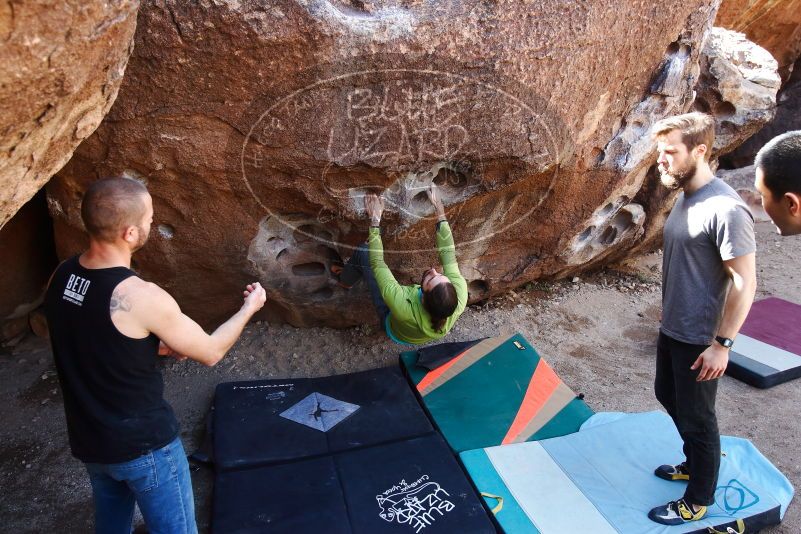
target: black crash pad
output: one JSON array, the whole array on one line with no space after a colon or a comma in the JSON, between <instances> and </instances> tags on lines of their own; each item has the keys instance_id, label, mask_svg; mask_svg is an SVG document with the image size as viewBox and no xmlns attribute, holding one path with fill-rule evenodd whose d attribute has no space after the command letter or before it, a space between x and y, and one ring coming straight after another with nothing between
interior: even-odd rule
<instances>
[{"instance_id":1,"label":"black crash pad","mask_svg":"<svg viewBox=\"0 0 801 534\"><path fill-rule=\"evenodd\" d=\"M423 435L432 431L432 427L398 367L387 367L363 372L311 379L288 379L233 382L219 384L215 392L213 423L214 462L218 471L258 466L329 454Z\"/></svg>"},{"instance_id":2,"label":"black crash pad","mask_svg":"<svg viewBox=\"0 0 801 534\"><path fill-rule=\"evenodd\" d=\"M218 472L215 482L212 525L214 532L234 533L317 534L494 534L496 530L466 476L442 438L436 433L423 437L284 464L253 468L240 471Z\"/></svg>"}]
</instances>

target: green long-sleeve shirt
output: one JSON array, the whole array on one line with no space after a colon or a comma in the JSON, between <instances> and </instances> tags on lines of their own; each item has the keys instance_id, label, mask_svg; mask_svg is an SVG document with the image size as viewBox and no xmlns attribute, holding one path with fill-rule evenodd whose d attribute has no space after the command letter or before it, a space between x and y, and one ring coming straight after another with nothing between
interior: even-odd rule
<instances>
[{"instance_id":1,"label":"green long-sleeve shirt","mask_svg":"<svg viewBox=\"0 0 801 534\"><path fill-rule=\"evenodd\" d=\"M391 312L388 321L392 336L401 341L413 344L421 344L444 337L451 329L466 307L468 294L466 281L460 273L456 259L455 247L451 230L446 220L438 224L436 235L437 247L444 274L455 287L457 298L457 306L453 314L447 319L443 330L439 332L432 329L430 316L423 306L420 284L405 286L398 283L383 258L383 247L379 227L370 227L368 239L370 265L383 299Z\"/></svg>"}]
</instances>

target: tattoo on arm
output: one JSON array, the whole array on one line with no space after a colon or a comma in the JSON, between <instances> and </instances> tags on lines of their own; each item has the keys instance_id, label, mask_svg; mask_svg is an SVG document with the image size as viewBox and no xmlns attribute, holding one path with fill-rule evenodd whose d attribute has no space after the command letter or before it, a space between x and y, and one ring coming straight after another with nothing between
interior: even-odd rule
<instances>
[{"instance_id":1,"label":"tattoo on arm","mask_svg":"<svg viewBox=\"0 0 801 534\"><path fill-rule=\"evenodd\" d=\"M115 289L112 294L110 301L110 312L112 316L116 312L131 312L132 306L126 294L118 288Z\"/></svg>"}]
</instances>

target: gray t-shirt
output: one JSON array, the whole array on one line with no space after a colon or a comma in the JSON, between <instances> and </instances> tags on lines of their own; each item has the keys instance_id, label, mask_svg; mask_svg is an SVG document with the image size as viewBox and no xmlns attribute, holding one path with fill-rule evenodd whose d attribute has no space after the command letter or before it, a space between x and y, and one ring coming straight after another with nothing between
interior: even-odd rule
<instances>
[{"instance_id":1,"label":"gray t-shirt","mask_svg":"<svg viewBox=\"0 0 801 534\"><path fill-rule=\"evenodd\" d=\"M755 252L754 219L748 208L735 191L720 179L715 179L687 197L681 192L665 224L662 290L663 313L661 331L671 338L690 344L711 344L717 332L730 283L722 262Z\"/></svg>"}]
</instances>

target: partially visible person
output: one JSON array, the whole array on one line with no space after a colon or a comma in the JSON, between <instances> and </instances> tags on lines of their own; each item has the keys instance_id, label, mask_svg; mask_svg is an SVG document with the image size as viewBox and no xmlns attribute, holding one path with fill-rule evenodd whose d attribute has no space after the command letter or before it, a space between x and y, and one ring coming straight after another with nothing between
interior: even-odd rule
<instances>
[{"instance_id":1,"label":"partially visible person","mask_svg":"<svg viewBox=\"0 0 801 534\"><path fill-rule=\"evenodd\" d=\"M756 288L754 219L744 202L732 188L714 176L709 164L710 153L714 142L714 119L702 113L691 113L664 119L653 126L653 134L657 143L658 163L662 184L671 189L682 189L664 227L662 298L662 319L657 346L655 395L673 420L682 439L685 461L677 465L663 465L656 468L655 476L672 481L688 481L683 496L651 510L648 517L659 524L676 525L699 520L706 516L708 506L714 503L721 456L720 440L715 407L718 380L724 373L728 364L730 348L750 309Z\"/></svg>"},{"instance_id":2,"label":"partially visible person","mask_svg":"<svg viewBox=\"0 0 801 534\"><path fill-rule=\"evenodd\" d=\"M163 380L159 365L159 352L182 359L189 358L210 366L215 365L232 346L253 314L265 305L266 293L257 281L243 291L244 302L238 312L210 335L181 311L175 300L163 289L140 278L130 267L132 254L146 244L153 218L152 200L144 185L128 178L110 178L93 183L82 198L81 215L90 240L88 250L63 262L54 272L46 294L45 307L56 368L61 387L72 454L86 465L93 491L95 530L98 534L131 534L135 503L140 509L149 531L168 534L197 533L192 487L187 460L179 435L179 426L172 409L163 396Z\"/></svg>"},{"instance_id":3,"label":"partially visible person","mask_svg":"<svg viewBox=\"0 0 801 534\"><path fill-rule=\"evenodd\" d=\"M801 234L801 131L791 131L776 137L767 143L758 153L755 160L755 187L761 195L763 207L777 228L779 233L784 236Z\"/></svg>"},{"instance_id":4,"label":"partially visible person","mask_svg":"<svg viewBox=\"0 0 801 534\"><path fill-rule=\"evenodd\" d=\"M373 194L365 196L365 209L371 220L367 243L358 247L339 274L340 285L350 287L363 277L367 285L381 326L393 341L403 344L421 344L444 337L451 329L466 307L468 294L466 281L460 273L456 258L453 237L437 187L433 183L427 193L437 213L436 239L442 271L433 266L422 273L420 284L408 285L399 284L384 261L380 227L380 223L384 207L383 200Z\"/></svg>"}]
</instances>

